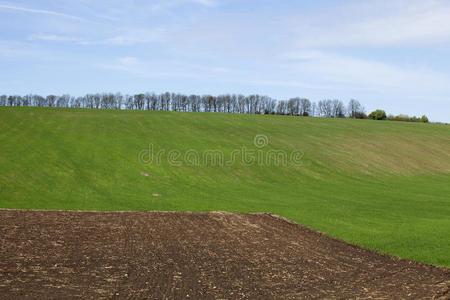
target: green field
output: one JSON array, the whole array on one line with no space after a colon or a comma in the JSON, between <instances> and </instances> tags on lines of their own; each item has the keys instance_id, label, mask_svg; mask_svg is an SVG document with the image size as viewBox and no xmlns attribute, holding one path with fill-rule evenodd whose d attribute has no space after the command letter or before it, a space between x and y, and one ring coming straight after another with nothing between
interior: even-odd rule
<instances>
[{"instance_id":1,"label":"green field","mask_svg":"<svg viewBox=\"0 0 450 300\"><path fill-rule=\"evenodd\" d=\"M449 267L450 263L450 125L361 120L258 115L100 110L0 107L0 207L31 209L206 211L255 212L270 212L284 216L306 226L359 245L406 258ZM179 150L182 156L188 151L201 154L208 150L222 151L228 161L233 151L243 147L266 155L269 150L300 151L304 154L299 165L289 160L287 165L244 163L238 158L235 163L223 166L202 160L199 165L192 165L192 160L175 166L167 163L168 150ZM156 151L165 150L160 164L143 162L138 156L151 143ZM255 135L268 136L268 145L258 149L254 144ZM142 172L153 175L143 177Z\"/></svg>"}]
</instances>

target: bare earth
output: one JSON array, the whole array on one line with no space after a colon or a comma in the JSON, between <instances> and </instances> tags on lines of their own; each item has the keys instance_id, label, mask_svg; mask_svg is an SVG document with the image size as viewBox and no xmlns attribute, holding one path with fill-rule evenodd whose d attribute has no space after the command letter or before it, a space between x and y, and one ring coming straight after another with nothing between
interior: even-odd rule
<instances>
[{"instance_id":1,"label":"bare earth","mask_svg":"<svg viewBox=\"0 0 450 300\"><path fill-rule=\"evenodd\" d=\"M329 237L278 217L268 214L129 212L112 213L0 210L0 299L45 298L94 298L217 299L380 298L435 298L448 299L450 295L450 270L381 255Z\"/></svg>"}]
</instances>

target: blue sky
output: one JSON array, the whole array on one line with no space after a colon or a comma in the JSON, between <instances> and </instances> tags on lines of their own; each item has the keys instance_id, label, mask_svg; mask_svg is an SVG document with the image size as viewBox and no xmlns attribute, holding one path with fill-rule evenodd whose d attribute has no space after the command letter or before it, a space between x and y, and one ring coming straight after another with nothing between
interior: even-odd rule
<instances>
[{"instance_id":1,"label":"blue sky","mask_svg":"<svg viewBox=\"0 0 450 300\"><path fill-rule=\"evenodd\" d=\"M358 99L369 111L383 107L388 113L413 115L426 114L433 121L450 122L450 2L419 0L397 1L356 1L196 0L70 0L0 1L0 94L64 94L80 95L93 92L112 92L133 93L151 91L158 92L171 91L189 94L258 93L281 99L297 96L306 97L313 101L338 98L346 102L351 98Z\"/></svg>"}]
</instances>

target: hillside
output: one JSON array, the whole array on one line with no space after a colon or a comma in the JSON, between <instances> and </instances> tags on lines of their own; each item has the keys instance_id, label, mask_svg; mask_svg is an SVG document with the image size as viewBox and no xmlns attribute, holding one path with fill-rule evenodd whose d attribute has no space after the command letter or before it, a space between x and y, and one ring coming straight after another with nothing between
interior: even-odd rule
<instances>
[{"instance_id":1,"label":"hillside","mask_svg":"<svg viewBox=\"0 0 450 300\"><path fill-rule=\"evenodd\" d=\"M275 213L322 232L371 249L437 265L450 266L450 155L450 127L444 125L362 120L311 118L263 115L97 110L0 107L0 208L94 210L130 210L268 212ZM224 154L225 162L237 151L244 148L264 157L272 150L298 154L295 161L289 157L286 166L278 165L272 160L263 163L244 161L235 155L236 162L223 165L202 160L204 152L211 150ZM150 144L155 152L163 150L161 163L149 163L146 151ZM170 150L178 150L181 156L171 165L167 160ZM191 165L197 152L201 158L198 165ZM187 153L191 153L188 161L181 160Z\"/></svg>"}]
</instances>

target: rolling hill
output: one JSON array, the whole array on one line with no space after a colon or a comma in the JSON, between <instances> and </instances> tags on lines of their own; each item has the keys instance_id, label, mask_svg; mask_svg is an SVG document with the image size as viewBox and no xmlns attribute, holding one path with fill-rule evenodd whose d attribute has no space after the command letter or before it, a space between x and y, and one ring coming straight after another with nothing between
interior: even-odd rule
<instances>
[{"instance_id":1,"label":"rolling hill","mask_svg":"<svg viewBox=\"0 0 450 300\"><path fill-rule=\"evenodd\" d=\"M380 121L259 115L200 113L0 107L0 208L117 211L198 211L271 212L343 240L385 253L442 266L450 266L450 129L447 125Z\"/></svg>"}]
</instances>

